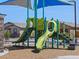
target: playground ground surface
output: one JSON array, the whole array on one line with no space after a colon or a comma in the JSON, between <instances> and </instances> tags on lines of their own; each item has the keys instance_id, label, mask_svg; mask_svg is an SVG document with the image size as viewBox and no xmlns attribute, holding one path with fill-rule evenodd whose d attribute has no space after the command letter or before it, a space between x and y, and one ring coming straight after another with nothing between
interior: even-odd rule
<instances>
[{"instance_id":1,"label":"playground ground surface","mask_svg":"<svg viewBox=\"0 0 79 59\"><path fill-rule=\"evenodd\" d=\"M15 50L15 47L12 51L12 48L11 48L9 53L7 55L0 57L0 59L53 59L59 56L63 56L76 55L78 56L79 54L79 45L78 47L77 45L76 50L71 50L57 49L45 49L43 50L39 53L34 53L32 52L33 48L24 48L20 47L22 48L16 48Z\"/></svg>"}]
</instances>

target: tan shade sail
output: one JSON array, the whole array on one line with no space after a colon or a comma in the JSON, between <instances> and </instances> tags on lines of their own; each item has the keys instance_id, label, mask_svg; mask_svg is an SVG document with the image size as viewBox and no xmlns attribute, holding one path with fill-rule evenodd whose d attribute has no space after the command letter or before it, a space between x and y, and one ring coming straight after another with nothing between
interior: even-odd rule
<instances>
[{"instance_id":1,"label":"tan shade sail","mask_svg":"<svg viewBox=\"0 0 79 59\"><path fill-rule=\"evenodd\" d=\"M12 0L14 1L9 0L8 1L1 3L0 4L1 5L15 5L24 7L28 8L27 7L31 9L32 9L31 2L31 0Z\"/></svg>"}]
</instances>

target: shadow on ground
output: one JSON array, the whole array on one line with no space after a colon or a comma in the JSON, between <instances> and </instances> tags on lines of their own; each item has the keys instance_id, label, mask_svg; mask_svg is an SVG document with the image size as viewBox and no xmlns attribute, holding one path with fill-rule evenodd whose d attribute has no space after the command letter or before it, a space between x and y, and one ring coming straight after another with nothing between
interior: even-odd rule
<instances>
[{"instance_id":1,"label":"shadow on ground","mask_svg":"<svg viewBox=\"0 0 79 59\"><path fill-rule=\"evenodd\" d=\"M34 47L30 47L20 46L14 46L10 47L5 47L11 51L13 50L17 50L28 49L34 49Z\"/></svg>"},{"instance_id":2,"label":"shadow on ground","mask_svg":"<svg viewBox=\"0 0 79 59\"><path fill-rule=\"evenodd\" d=\"M42 51L38 49L35 49L35 47L30 46L32 47L20 46L13 46L11 47L5 47L10 50L8 51L19 50L28 49L32 49L32 51L30 52L37 53L41 52ZM55 50L53 49L57 50L55 49L60 50L69 50L65 48L45 48L41 50L49 49Z\"/></svg>"}]
</instances>

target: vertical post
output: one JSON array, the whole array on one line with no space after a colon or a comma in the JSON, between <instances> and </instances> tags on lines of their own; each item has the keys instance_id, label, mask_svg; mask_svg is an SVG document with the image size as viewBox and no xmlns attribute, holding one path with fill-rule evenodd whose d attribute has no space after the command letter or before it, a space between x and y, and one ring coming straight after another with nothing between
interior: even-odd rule
<instances>
[{"instance_id":1,"label":"vertical post","mask_svg":"<svg viewBox=\"0 0 79 59\"><path fill-rule=\"evenodd\" d=\"M77 40L76 35L77 25L76 14L76 1L74 1L74 14L75 26L75 44L77 44Z\"/></svg>"},{"instance_id":2,"label":"vertical post","mask_svg":"<svg viewBox=\"0 0 79 59\"><path fill-rule=\"evenodd\" d=\"M46 0L43 0L43 20L45 16L44 13L45 1Z\"/></svg>"},{"instance_id":3,"label":"vertical post","mask_svg":"<svg viewBox=\"0 0 79 59\"><path fill-rule=\"evenodd\" d=\"M59 21L59 35L60 33L60 29L61 23Z\"/></svg>"},{"instance_id":4,"label":"vertical post","mask_svg":"<svg viewBox=\"0 0 79 59\"><path fill-rule=\"evenodd\" d=\"M29 20L29 0L27 0L27 20Z\"/></svg>"},{"instance_id":5,"label":"vertical post","mask_svg":"<svg viewBox=\"0 0 79 59\"><path fill-rule=\"evenodd\" d=\"M52 36L52 48L54 48L54 42L53 33ZM52 23L52 31L54 29L54 25ZM50 19L53 20L53 19L54 18Z\"/></svg>"},{"instance_id":6,"label":"vertical post","mask_svg":"<svg viewBox=\"0 0 79 59\"><path fill-rule=\"evenodd\" d=\"M57 18L57 48L59 48L59 28L58 30L59 27L58 26L59 22Z\"/></svg>"},{"instance_id":7,"label":"vertical post","mask_svg":"<svg viewBox=\"0 0 79 59\"><path fill-rule=\"evenodd\" d=\"M65 34L65 25L63 21L63 34ZM65 40L64 38L63 44L63 48L65 48Z\"/></svg>"},{"instance_id":8,"label":"vertical post","mask_svg":"<svg viewBox=\"0 0 79 59\"><path fill-rule=\"evenodd\" d=\"M27 0L27 29L29 26L29 0ZM29 47L29 38L27 41L27 47Z\"/></svg>"},{"instance_id":9,"label":"vertical post","mask_svg":"<svg viewBox=\"0 0 79 59\"><path fill-rule=\"evenodd\" d=\"M76 1L74 0L68 2L73 2L74 4L74 16L75 28L75 46L77 42L76 34L77 26L77 24L76 13Z\"/></svg>"},{"instance_id":10,"label":"vertical post","mask_svg":"<svg viewBox=\"0 0 79 59\"><path fill-rule=\"evenodd\" d=\"M45 1L46 0L42 0L43 4L43 12L42 10L43 15L42 13L43 16L42 16L44 20L44 34L46 31L46 19L44 13ZM45 49L46 47L46 42L45 44Z\"/></svg>"},{"instance_id":11,"label":"vertical post","mask_svg":"<svg viewBox=\"0 0 79 59\"><path fill-rule=\"evenodd\" d=\"M37 0L34 0L34 12L35 24L35 48L36 48L37 36L38 35L37 30L37 25L38 25L37 21L38 23L37 18Z\"/></svg>"},{"instance_id":12,"label":"vertical post","mask_svg":"<svg viewBox=\"0 0 79 59\"><path fill-rule=\"evenodd\" d=\"M45 16L44 23L44 34L46 32L47 22L46 23L46 18ZM46 47L46 42L45 44L45 49Z\"/></svg>"}]
</instances>

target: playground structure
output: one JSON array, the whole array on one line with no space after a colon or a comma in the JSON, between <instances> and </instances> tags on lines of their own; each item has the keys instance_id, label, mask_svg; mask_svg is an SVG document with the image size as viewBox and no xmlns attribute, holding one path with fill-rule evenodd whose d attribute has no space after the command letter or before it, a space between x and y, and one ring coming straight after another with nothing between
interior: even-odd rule
<instances>
[{"instance_id":1,"label":"playground structure","mask_svg":"<svg viewBox=\"0 0 79 59\"><path fill-rule=\"evenodd\" d=\"M16 41L12 43L16 43L15 44L27 42L27 47L29 48L30 47L34 47L36 49L40 50L44 48L50 48L48 47L50 44L48 46L47 45L48 42L46 41L50 38L52 38L51 41L52 41L51 45L52 44L51 48L60 48L60 46L64 46L62 47L67 49L69 44L69 41L71 41L71 39L68 34L70 33L68 33L66 34L65 30L65 26L63 23L63 32L60 31L60 26L61 28L60 23L58 20L53 20L53 19L48 21L45 19L47 18L43 19L38 19L38 22L37 27L35 27L35 20L33 19L29 19L29 21L27 21L27 25L25 29L24 30L23 35L22 33L21 37ZM35 31L35 28L37 28L38 35L37 33L38 39L33 41L35 41L34 45L35 44L34 46L29 46L29 42L30 44L29 39L31 34L34 29ZM30 27L30 21L32 23ZM54 42L56 39L56 43ZM60 40L61 42L62 43L59 42ZM54 47L55 44L56 47ZM34 38L35 38L35 37L34 36Z\"/></svg>"},{"instance_id":2,"label":"playground structure","mask_svg":"<svg viewBox=\"0 0 79 59\"><path fill-rule=\"evenodd\" d=\"M52 20L54 19L47 21L46 18L44 16L44 9L45 5L44 0L43 1L43 24L41 26L37 24L39 24L39 22L37 18L37 0L34 0L34 12L35 10L34 16L35 14L34 19L36 19L32 21L33 25L34 26L30 27L29 18L29 7L27 6L27 25L25 29L24 30L23 34L22 35L17 41L13 42L13 43L17 44L15 43L25 43L23 42L27 41L27 46L29 49L30 46L29 45L30 41L29 43L29 38L33 30L35 30L35 38L34 36L35 40L34 44L35 42L34 48L38 50L40 50L44 48L48 48L47 43L48 37L49 39L51 35L52 40L51 38L52 42L52 47L50 48L54 48L55 43L54 40L56 40L56 48L59 48L60 44L59 45L59 41L62 37L63 41L62 39L63 45L64 48L69 45L69 41L73 41L72 40L69 36L67 36L65 32L65 28L63 26L63 31L61 34L60 29L61 25L60 27L60 22L57 20ZM71 4L66 4L62 2L60 5L69 5ZM53 23L52 24L50 27L49 23ZM39 32L40 30L41 32L40 33L43 33L41 34L39 34ZM29 4L30 5L27 1L27 5ZM56 2L58 1L53 1ZM42 30L40 29L43 28ZM5 5L7 5L6 3ZM13 5L15 5L14 3Z\"/></svg>"}]
</instances>

